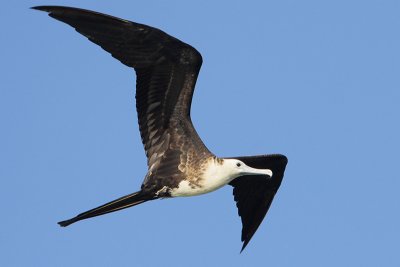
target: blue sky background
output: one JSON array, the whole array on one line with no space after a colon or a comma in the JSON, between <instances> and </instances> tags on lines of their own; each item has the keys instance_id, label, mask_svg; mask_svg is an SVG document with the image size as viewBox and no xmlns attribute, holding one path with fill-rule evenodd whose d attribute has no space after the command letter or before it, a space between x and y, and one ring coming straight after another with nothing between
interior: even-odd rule
<instances>
[{"instance_id":1,"label":"blue sky background","mask_svg":"<svg viewBox=\"0 0 400 267\"><path fill-rule=\"evenodd\" d=\"M349 266L400 266L399 127L400 99L400 1L208 1L66 1L6 1L0 10L0 20L2 27L0 97L0 204L1 211L0 244L0 266ZM66 25L52 19L45 14L27 8L41 4L60 4L91 9L160 28L195 47L202 53L204 62L196 88L192 109L193 122L206 145L217 155L226 156L280 153L287 155L289 162L284 180L266 219L244 252L239 255L241 226L230 187L199 197L155 201L130 209L81 222L64 229L57 226L56 222L138 189L146 172L146 161L139 135L134 101L135 81L134 73Z\"/></svg>"}]
</instances>

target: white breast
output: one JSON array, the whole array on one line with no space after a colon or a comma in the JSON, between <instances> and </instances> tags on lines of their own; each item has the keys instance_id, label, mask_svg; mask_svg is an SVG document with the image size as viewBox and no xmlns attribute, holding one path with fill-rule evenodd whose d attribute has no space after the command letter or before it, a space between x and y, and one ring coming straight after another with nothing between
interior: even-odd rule
<instances>
[{"instance_id":1,"label":"white breast","mask_svg":"<svg viewBox=\"0 0 400 267\"><path fill-rule=\"evenodd\" d=\"M178 188L173 189L171 192L171 197L186 196L193 196L208 193L216 190L227 184L231 181L236 177L231 171L222 167L224 166L214 160L210 160L206 169L203 173L199 185L191 184L188 180L184 180L179 183Z\"/></svg>"}]
</instances>

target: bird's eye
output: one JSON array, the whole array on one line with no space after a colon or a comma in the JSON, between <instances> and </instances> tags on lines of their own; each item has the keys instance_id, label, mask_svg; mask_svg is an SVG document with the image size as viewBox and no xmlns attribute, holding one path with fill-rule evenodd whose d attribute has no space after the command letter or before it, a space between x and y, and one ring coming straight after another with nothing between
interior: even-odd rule
<instances>
[{"instance_id":1,"label":"bird's eye","mask_svg":"<svg viewBox=\"0 0 400 267\"><path fill-rule=\"evenodd\" d=\"M236 162L236 166L239 167L241 166L241 163L238 162L237 164Z\"/></svg>"}]
</instances>

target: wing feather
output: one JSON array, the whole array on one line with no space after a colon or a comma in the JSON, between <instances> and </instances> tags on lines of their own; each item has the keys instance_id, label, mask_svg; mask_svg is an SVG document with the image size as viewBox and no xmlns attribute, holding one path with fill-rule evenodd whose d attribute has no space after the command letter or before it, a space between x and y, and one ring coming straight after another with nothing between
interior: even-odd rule
<instances>
[{"instance_id":1,"label":"wing feather","mask_svg":"<svg viewBox=\"0 0 400 267\"><path fill-rule=\"evenodd\" d=\"M196 49L156 28L103 14L87 10L77 8L57 6L41 6L32 8L48 12L49 16L68 24L91 41L100 46L114 57L124 64L135 69L137 75L136 94L136 105L141 136L148 160L149 168L151 164L150 159L162 153L159 149L163 147L162 144L167 144L162 139L165 134L171 126L171 120L174 120L174 126L183 124L178 122L184 121L184 125L191 132L196 134L190 119L190 110L193 93L198 74L202 63L202 57Z\"/></svg>"},{"instance_id":2,"label":"wing feather","mask_svg":"<svg viewBox=\"0 0 400 267\"><path fill-rule=\"evenodd\" d=\"M242 221L242 232L241 239L243 243L242 250L243 251L260 225L269 209L275 195L281 184L286 166L287 162L287 158L282 155L260 155L262 156L240 157L234 157L240 160L250 167L262 169L271 169L273 173L271 180L261 176L252 176L250 175L238 177L229 184L233 186L233 193L237 206L239 215Z\"/></svg>"}]
</instances>

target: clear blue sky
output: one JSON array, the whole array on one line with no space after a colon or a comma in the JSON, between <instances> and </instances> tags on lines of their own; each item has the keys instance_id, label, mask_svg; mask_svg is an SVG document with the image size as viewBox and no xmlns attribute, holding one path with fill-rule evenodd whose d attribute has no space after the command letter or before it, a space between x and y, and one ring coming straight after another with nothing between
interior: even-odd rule
<instances>
[{"instance_id":1,"label":"clear blue sky","mask_svg":"<svg viewBox=\"0 0 400 267\"><path fill-rule=\"evenodd\" d=\"M0 10L1 29L0 130L0 194L1 216L0 239L0 266L189 266L400 266L400 194L399 154L400 146L400 1L208 1L66 1L6 1ZM138 189L146 172L146 161L139 135L134 102L135 78L134 73L66 25L52 19L44 13L27 9L39 4L60 4L91 9L157 27L196 47L203 55L204 62L196 88L192 109L193 123L208 147L219 156L228 156L279 153L287 155L289 162L283 183L265 220L244 253L239 255L241 226L230 187L199 197L155 201L127 210L80 222L65 229L58 227L56 222Z\"/></svg>"}]
</instances>

